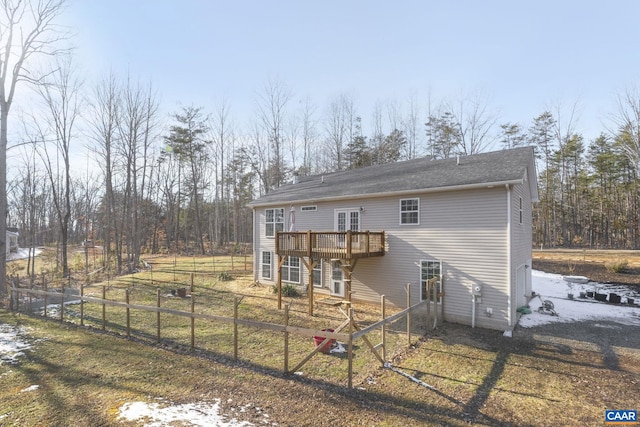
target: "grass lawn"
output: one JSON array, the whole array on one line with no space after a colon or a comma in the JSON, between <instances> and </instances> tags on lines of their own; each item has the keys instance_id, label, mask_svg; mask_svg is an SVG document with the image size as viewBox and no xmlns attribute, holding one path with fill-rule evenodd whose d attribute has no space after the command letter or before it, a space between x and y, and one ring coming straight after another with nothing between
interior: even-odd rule
<instances>
[{"instance_id":1,"label":"grass lawn","mask_svg":"<svg viewBox=\"0 0 640 427\"><path fill-rule=\"evenodd\" d=\"M589 335L565 334L552 328L517 331L513 338L504 338L501 333L448 324L422 339L416 334L409 348L401 323L390 334L392 365L415 379L381 367L360 340L354 361L354 389L346 388L346 359L338 355L317 355L301 369L303 375L282 374L282 336L249 329L243 333L239 361L233 361L228 329L209 321L196 338L197 351L189 352L189 342L184 333L189 327L189 319L170 316L163 317L163 341L155 343L154 314L136 319L136 337L128 341L123 334L121 309L109 308L107 332L101 332L101 308L85 305L89 328L80 326L70 312L70 324L0 310L0 323L25 328L25 339L32 345L15 364L0 364L0 425L88 426L143 425L118 420L119 409L124 403L138 401L154 402L160 399L175 403L210 402L220 399L222 412L257 425L265 421L264 414L277 426L363 425L370 426L439 425L603 425L605 409L638 409L640 390L640 351L636 331L619 330L612 342L602 341L602 327ZM224 267L236 280L219 281L217 273L195 279L196 302L206 300L199 309L228 312L236 292L245 295L239 308L242 316L280 323L282 312L273 307L273 297L267 287L253 286L247 277ZM127 287L138 302L155 303L158 286L164 296L177 284L158 266L153 272L153 285L143 274L108 283L107 298L118 299ZM340 323L344 317L335 307L325 307L313 317L306 315L306 299L285 299L292 304L292 324L326 327ZM293 365L313 348L309 339L292 338ZM379 315L375 308L358 314L363 325L376 320ZM86 292L101 295L103 285L91 285ZM186 300L166 297L166 304L186 304Z\"/></svg>"}]
</instances>

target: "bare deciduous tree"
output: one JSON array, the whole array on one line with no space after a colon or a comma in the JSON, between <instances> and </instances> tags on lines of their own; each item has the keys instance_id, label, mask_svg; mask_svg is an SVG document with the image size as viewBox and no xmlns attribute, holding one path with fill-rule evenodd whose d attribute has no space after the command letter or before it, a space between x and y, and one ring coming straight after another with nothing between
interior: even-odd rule
<instances>
[{"instance_id":1,"label":"bare deciduous tree","mask_svg":"<svg viewBox=\"0 0 640 427\"><path fill-rule=\"evenodd\" d=\"M122 90L120 113L118 119L119 142L118 153L122 158L121 162L123 169L125 186L123 194L124 198L121 213L121 229L126 231L127 260L129 272L137 267L140 255L141 229L141 222L145 220L145 216L141 209L144 199L145 180L147 176L147 155L151 143L155 136L155 123L158 106L152 87L144 88L138 83L134 83L129 76L126 86Z\"/></svg>"},{"instance_id":2,"label":"bare deciduous tree","mask_svg":"<svg viewBox=\"0 0 640 427\"><path fill-rule=\"evenodd\" d=\"M5 257L6 245L6 221L4 216L7 210L6 161L8 126L9 112L13 102L18 81L23 81L39 84L39 79L30 69L30 61L39 56L54 55L59 53L59 43L66 37L55 25L55 19L60 15L66 0L0 0L0 166L0 211L2 215L0 222L0 253L2 253L0 261L0 294L6 293L6 261Z\"/></svg>"},{"instance_id":3,"label":"bare deciduous tree","mask_svg":"<svg viewBox=\"0 0 640 427\"><path fill-rule=\"evenodd\" d=\"M258 95L257 107L261 123L268 137L271 149L270 156L272 183L273 187L278 187L284 183L285 175L285 166L283 153L284 145L283 127L285 123L285 113L286 107L290 100L292 95L288 88L279 80L269 79L262 91Z\"/></svg>"},{"instance_id":4,"label":"bare deciduous tree","mask_svg":"<svg viewBox=\"0 0 640 427\"><path fill-rule=\"evenodd\" d=\"M301 169L304 176L312 173L313 167L311 161L318 136L316 127L317 125L315 116L316 108L308 97L303 101L303 104L301 114L301 121L302 131L301 139L303 154L302 164Z\"/></svg>"},{"instance_id":5,"label":"bare deciduous tree","mask_svg":"<svg viewBox=\"0 0 640 427\"><path fill-rule=\"evenodd\" d=\"M609 129L610 133L615 136L622 134L621 142L621 146L624 152L636 169L637 173L640 174L640 92L635 89L627 89L624 93L617 96L617 112L612 115L613 129Z\"/></svg>"},{"instance_id":6,"label":"bare deciduous tree","mask_svg":"<svg viewBox=\"0 0 640 427\"><path fill-rule=\"evenodd\" d=\"M415 158L419 155L417 149L419 114L416 97L412 96L409 101L407 114L402 120L402 128L406 137L407 141L405 153L405 159L411 159Z\"/></svg>"},{"instance_id":7,"label":"bare deciduous tree","mask_svg":"<svg viewBox=\"0 0 640 427\"><path fill-rule=\"evenodd\" d=\"M105 261L106 265L110 265L112 250L113 234L119 232L116 226L113 174L113 153L117 136L119 96L115 74L110 74L100 82L95 87L90 107L88 120L90 132L90 136L94 143L91 147L93 151L98 157L98 164L101 168L104 175L104 194L101 212L101 236L103 243Z\"/></svg>"},{"instance_id":8,"label":"bare deciduous tree","mask_svg":"<svg viewBox=\"0 0 640 427\"><path fill-rule=\"evenodd\" d=\"M455 113L459 127L460 143L458 147L460 154L470 155L480 153L486 150L495 141L491 133L497 120L497 116L489 111L486 103L479 95L472 98L464 98L459 101L458 106Z\"/></svg>"},{"instance_id":9,"label":"bare deciduous tree","mask_svg":"<svg viewBox=\"0 0 640 427\"><path fill-rule=\"evenodd\" d=\"M60 228L62 273L65 277L69 274L67 250L71 212L71 177L70 164L71 146L75 133L75 124L81 108L79 96L80 83L73 74L71 61L65 63L61 63L57 71L50 76L50 81L37 87L38 91L43 99L48 116L46 128L39 126L42 144L39 151L51 185L52 196Z\"/></svg>"},{"instance_id":10,"label":"bare deciduous tree","mask_svg":"<svg viewBox=\"0 0 640 427\"><path fill-rule=\"evenodd\" d=\"M213 177L215 181L214 186L214 211L212 228L210 226L210 239L214 240L220 245L230 240L230 216L228 211L229 207L230 189L233 184L227 177L229 160L234 151L234 134L229 116L230 110L227 100L223 100L218 107L212 118L211 130L212 138L211 150L212 154L211 158L214 170Z\"/></svg>"},{"instance_id":11,"label":"bare deciduous tree","mask_svg":"<svg viewBox=\"0 0 640 427\"><path fill-rule=\"evenodd\" d=\"M352 140L356 116L353 98L347 94L342 94L330 103L325 127L328 141L328 148L327 152L331 154L334 170L341 170L345 168L343 157L343 153L347 145Z\"/></svg>"}]
</instances>

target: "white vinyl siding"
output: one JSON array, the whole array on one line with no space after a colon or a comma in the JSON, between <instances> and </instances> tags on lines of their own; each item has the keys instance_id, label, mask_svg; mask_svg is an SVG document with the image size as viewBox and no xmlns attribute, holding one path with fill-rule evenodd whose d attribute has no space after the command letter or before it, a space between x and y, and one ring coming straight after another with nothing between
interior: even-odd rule
<instances>
[{"instance_id":1,"label":"white vinyl siding","mask_svg":"<svg viewBox=\"0 0 640 427\"><path fill-rule=\"evenodd\" d=\"M275 208L273 209L265 209L265 235L268 237L275 237L276 232L280 232L284 231L284 208Z\"/></svg>"},{"instance_id":2,"label":"white vinyl siding","mask_svg":"<svg viewBox=\"0 0 640 427\"><path fill-rule=\"evenodd\" d=\"M523 290L516 289L520 279L525 281L525 286L524 292L525 296L531 296L531 272L532 262L531 258L532 238L532 203L528 183L513 186L512 191L512 220L515 225L521 220L523 225L512 226L511 247L511 260L512 268L510 272L511 287L510 292L514 298L514 302L511 307L511 317L514 324L519 314L517 313L518 301L515 300ZM523 269L519 274L524 274L524 277L518 277L518 269Z\"/></svg>"},{"instance_id":3,"label":"white vinyl siding","mask_svg":"<svg viewBox=\"0 0 640 427\"><path fill-rule=\"evenodd\" d=\"M507 251L507 198L504 186L497 188L421 194L421 216L420 227L406 227L398 224L398 199L390 197L377 199L370 202L362 218L362 230L385 230L387 251L384 257L360 259L353 273L352 289L354 300L379 301L381 295L385 295L388 301L401 307L407 307L406 283L411 283L412 304L419 302L421 297L418 272L420 259L435 259L442 262L445 319L459 323L471 324L471 286L477 283L484 287L482 302L476 308L483 313L486 307L491 307L494 313L492 318L477 316L476 326L499 329L506 325L508 284Z\"/></svg>"},{"instance_id":4,"label":"white vinyl siding","mask_svg":"<svg viewBox=\"0 0 640 427\"><path fill-rule=\"evenodd\" d=\"M413 198L409 199L400 199L400 225L419 225L419 198Z\"/></svg>"}]
</instances>

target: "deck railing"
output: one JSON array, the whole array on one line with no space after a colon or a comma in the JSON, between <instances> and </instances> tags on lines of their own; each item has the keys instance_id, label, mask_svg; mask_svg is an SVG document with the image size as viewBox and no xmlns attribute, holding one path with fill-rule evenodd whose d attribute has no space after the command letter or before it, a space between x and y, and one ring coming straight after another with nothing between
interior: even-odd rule
<instances>
[{"instance_id":1,"label":"deck railing","mask_svg":"<svg viewBox=\"0 0 640 427\"><path fill-rule=\"evenodd\" d=\"M338 232L325 232L308 231L304 232L277 232L276 237L276 253L282 255L308 257L318 259L346 259L383 256L385 251L385 237L384 232L374 232L368 231L358 232L354 231Z\"/></svg>"}]
</instances>

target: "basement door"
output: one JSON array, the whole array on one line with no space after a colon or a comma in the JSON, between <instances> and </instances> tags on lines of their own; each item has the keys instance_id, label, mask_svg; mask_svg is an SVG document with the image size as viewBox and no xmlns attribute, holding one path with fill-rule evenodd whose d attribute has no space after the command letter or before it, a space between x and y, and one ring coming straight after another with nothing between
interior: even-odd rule
<instances>
[{"instance_id":1,"label":"basement door","mask_svg":"<svg viewBox=\"0 0 640 427\"><path fill-rule=\"evenodd\" d=\"M330 294L333 296L345 297L344 274L340 260L331 260L331 275Z\"/></svg>"}]
</instances>

